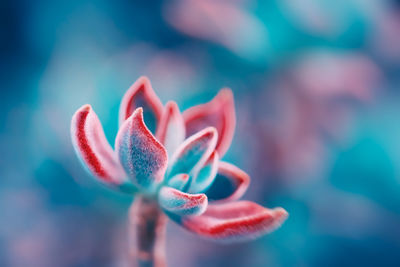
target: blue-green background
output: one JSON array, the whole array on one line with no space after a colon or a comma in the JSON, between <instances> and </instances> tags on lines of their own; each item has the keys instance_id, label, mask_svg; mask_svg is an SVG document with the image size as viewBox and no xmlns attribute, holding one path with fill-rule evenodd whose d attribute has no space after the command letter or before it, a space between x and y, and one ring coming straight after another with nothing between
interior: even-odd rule
<instances>
[{"instance_id":1,"label":"blue-green background","mask_svg":"<svg viewBox=\"0 0 400 267\"><path fill-rule=\"evenodd\" d=\"M72 113L83 104L90 103L102 122L108 139L112 144L116 134L119 101L127 88L141 75L148 75L161 101L176 100L181 109L210 100L222 87L229 86L234 92L238 122L233 143L225 159L236 164L251 175L252 181L248 191L244 197L270 207L283 206L290 214L288 221L277 231L252 242L228 245L217 244L202 240L170 223L167 234L167 255L170 266L400 266L400 40L400 3L393 0L302 1L224 0L206 1L211 9L226 5L237 13L216 11L217 17L192 18L204 31L213 33L206 38L182 31L172 25L166 11L189 8L180 1L44 1L6 1L0 4L0 266L126 266L126 215L133 198L110 191L97 183L84 171L75 155L70 141L69 126ZM340 84L338 93L326 94L305 88L296 78L303 69L304 62L314 67L306 81L316 83L323 93L328 84ZM335 70L348 68L354 58L361 58L361 75L351 67L346 76L333 74L331 63L338 58L341 65ZM369 96L365 98L353 95L353 87L359 83ZM333 76L332 81L324 84L317 81L323 75ZM330 59L318 65L321 56ZM220 41L224 34L228 35L227 41Z\"/></svg>"}]
</instances>

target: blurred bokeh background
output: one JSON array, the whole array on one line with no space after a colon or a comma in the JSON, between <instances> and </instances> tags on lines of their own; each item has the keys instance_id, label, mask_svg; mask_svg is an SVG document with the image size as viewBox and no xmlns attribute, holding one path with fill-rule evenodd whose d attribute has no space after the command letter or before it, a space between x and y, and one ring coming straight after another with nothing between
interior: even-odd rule
<instances>
[{"instance_id":1,"label":"blurred bokeh background","mask_svg":"<svg viewBox=\"0 0 400 267\"><path fill-rule=\"evenodd\" d=\"M0 150L0 266L126 266L126 216L132 198L103 188L84 171L74 153L69 136L70 119L76 108L89 102L98 114L111 144L116 134L119 101L129 86L141 75L147 75L163 102L174 99L182 109L210 100L221 87L228 86L234 91L238 121L234 141L225 159L235 163L251 175L252 181L245 197L269 207L282 206L290 212L289 220L277 231L252 242L230 245L221 245L198 239L172 223L168 224L167 251L169 266L400 266L400 0L241 0L95 1L89 0L47 1L8 0L0 2Z\"/></svg>"}]
</instances>

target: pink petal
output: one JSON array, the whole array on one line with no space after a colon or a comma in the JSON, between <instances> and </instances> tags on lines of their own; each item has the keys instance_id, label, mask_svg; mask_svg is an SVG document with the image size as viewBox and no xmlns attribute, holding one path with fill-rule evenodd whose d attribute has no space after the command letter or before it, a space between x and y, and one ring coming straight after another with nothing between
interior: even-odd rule
<instances>
[{"instance_id":1,"label":"pink petal","mask_svg":"<svg viewBox=\"0 0 400 267\"><path fill-rule=\"evenodd\" d=\"M222 89L213 100L207 103L190 108L183 113L186 127L186 136L189 136L208 126L212 126L216 128L219 135L219 139L216 148L221 158L222 158L225 153L228 149L232 141L236 122L234 102L232 91L229 89Z\"/></svg>"},{"instance_id":2,"label":"pink petal","mask_svg":"<svg viewBox=\"0 0 400 267\"><path fill-rule=\"evenodd\" d=\"M123 124L120 129L117 136L115 145L116 151L122 165L132 182L139 187L152 193L156 186L163 180L164 174L167 167L168 160L165 148L157 140L147 128L143 120L143 109L138 107L134 112Z\"/></svg>"},{"instance_id":3,"label":"pink petal","mask_svg":"<svg viewBox=\"0 0 400 267\"><path fill-rule=\"evenodd\" d=\"M258 237L262 235L273 231L279 227L287 218L288 214L283 208L267 209L253 202L247 201L238 201L229 203L215 205L209 205L206 212L202 215L198 216L182 217L181 222L180 223L188 230L206 238L223 241L241 241Z\"/></svg>"},{"instance_id":4,"label":"pink petal","mask_svg":"<svg viewBox=\"0 0 400 267\"><path fill-rule=\"evenodd\" d=\"M249 185L250 181L250 177L243 171L237 167L233 165L226 162L219 162L218 173L216 177L211 185L205 193L206 193L210 201L229 201L236 200L243 196Z\"/></svg>"},{"instance_id":5,"label":"pink petal","mask_svg":"<svg viewBox=\"0 0 400 267\"><path fill-rule=\"evenodd\" d=\"M186 173L190 175L197 172L205 163L211 155L215 148L217 142L218 134L214 127L209 127L201 131L185 140L174 153L170 161L170 167L168 171L168 177L170 178L175 175L181 173Z\"/></svg>"},{"instance_id":6,"label":"pink petal","mask_svg":"<svg viewBox=\"0 0 400 267\"><path fill-rule=\"evenodd\" d=\"M138 107L142 107L144 111L144 116L146 123L149 127L152 132L155 132L157 126L160 120L161 116L163 112L163 105L154 91L147 77L142 76L131 86L125 94L120 105L119 116L119 125L122 125L123 122L130 117L130 116Z\"/></svg>"},{"instance_id":7,"label":"pink petal","mask_svg":"<svg viewBox=\"0 0 400 267\"><path fill-rule=\"evenodd\" d=\"M156 138L163 144L167 151L170 156L178 147L185 139L185 127L184 123L183 118L176 103L172 101L166 104L165 108L160 121L156 134Z\"/></svg>"},{"instance_id":8,"label":"pink petal","mask_svg":"<svg viewBox=\"0 0 400 267\"><path fill-rule=\"evenodd\" d=\"M71 133L73 145L78 156L82 162L92 174L103 182L112 185L120 185L124 183L126 176L114 152L106 138L101 124L97 116L90 105L85 105L76 111L72 118L71 125Z\"/></svg>"},{"instance_id":9,"label":"pink petal","mask_svg":"<svg viewBox=\"0 0 400 267\"><path fill-rule=\"evenodd\" d=\"M179 216L195 215L199 215L203 213L206 209L208 203L206 194L188 194L173 188L164 186L160 191L158 200L161 207L167 211Z\"/></svg>"}]
</instances>

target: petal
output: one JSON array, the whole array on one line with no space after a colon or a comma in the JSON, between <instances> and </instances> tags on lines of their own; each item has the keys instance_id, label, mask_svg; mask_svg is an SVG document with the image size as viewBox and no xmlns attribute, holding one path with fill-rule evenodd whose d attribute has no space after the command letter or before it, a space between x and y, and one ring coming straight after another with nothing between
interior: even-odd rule
<instances>
[{"instance_id":1,"label":"petal","mask_svg":"<svg viewBox=\"0 0 400 267\"><path fill-rule=\"evenodd\" d=\"M96 114L92 109L90 105L85 105L76 111L72 118L71 125L71 132L72 142L76 152L81 161L91 174L98 178L102 182L112 186L121 186L127 182L126 175L121 166L116 155L105 137L102 126Z\"/></svg>"},{"instance_id":2,"label":"petal","mask_svg":"<svg viewBox=\"0 0 400 267\"><path fill-rule=\"evenodd\" d=\"M249 185L250 179L248 175L243 171L237 167L233 165L226 162L219 162L218 171L217 175L214 181L205 193L211 201L229 201L236 200L243 196Z\"/></svg>"},{"instance_id":3,"label":"petal","mask_svg":"<svg viewBox=\"0 0 400 267\"><path fill-rule=\"evenodd\" d=\"M185 127L184 123L183 118L176 103L171 101L166 104L164 111L161 117L159 125L157 130L156 137L165 147L169 156L174 152L185 139Z\"/></svg>"},{"instance_id":4,"label":"petal","mask_svg":"<svg viewBox=\"0 0 400 267\"><path fill-rule=\"evenodd\" d=\"M217 133L214 127L209 127L190 137L183 142L175 152L171 159L167 177L171 178L173 176L179 173L186 173L190 175L198 171L204 164L211 155L215 148L217 141Z\"/></svg>"},{"instance_id":5,"label":"petal","mask_svg":"<svg viewBox=\"0 0 400 267\"><path fill-rule=\"evenodd\" d=\"M162 114L163 110L163 105L154 91L147 77L142 76L130 87L123 97L120 105L119 116L119 125L121 126L125 120L129 118L134 111L139 107L143 108L144 115L144 119L150 130L154 133L156 129Z\"/></svg>"},{"instance_id":6,"label":"petal","mask_svg":"<svg viewBox=\"0 0 400 267\"><path fill-rule=\"evenodd\" d=\"M239 201L228 203L215 205L209 205L206 212L202 215L198 216L182 217L179 223L188 230L206 238L222 241L242 241L255 238L267 233L271 232L279 227L287 218L288 214L283 208L267 209L253 202L247 201Z\"/></svg>"},{"instance_id":7,"label":"petal","mask_svg":"<svg viewBox=\"0 0 400 267\"><path fill-rule=\"evenodd\" d=\"M234 102L232 91L229 89L222 89L210 102L190 108L183 113L183 117L186 125L186 136L189 136L202 129L209 126L213 126L218 130L219 138L216 148L221 158L222 158L225 153L228 149L232 141L236 122Z\"/></svg>"},{"instance_id":8,"label":"petal","mask_svg":"<svg viewBox=\"0 0 400 267\"><path fill-rule=\"evenodd\" d=\"M185 186L186 188L189 181L189 177L190 178L188 174L177 174L168 181L168 186L172 187L179 190L184 191L185 191Z\"/></svg>"},{"instance_id":9,"label":"petal","mask_svg":"<svg viewBox=\"0 0 400 267\"><path fill-rule=\"evenodd\" d=\"M138 108L134 112L123 124L120 129L117 136L115 145L116 151L122 165L132 182L140 188L148 192L153 192L156 185L162 182L168 162L167 154L165 148L156 139L147 128L143 120L143 112L142 108Z\"/></svg>"},{"instance_id":10,"label":"petal","mask_svg":"<svg viewBox=\"0 0 400 267\"><path fill-rule=\"evenodd\" d=\"M198 215L202 214L206 210L208 202L206 194L189 194L170 187L162 187L159 193L159 203L161 207L169 213L169 212L175 215L181 216L194 215Z\"/></svg>"},{"instance_id":11,"label":"petal","mask_svg":"<svg viewBox=\"0 0 400 267\"><path fill-rule=\"evenodd\" d=\"M198 172L190 186L189 192L194 193L198 193L203 192L208 189L213 182L217 174L219 162L219 158L218 153L217 151L214 151L212 155L210 157L208 164L207 164Z\"/></svg>"}]
</instances>

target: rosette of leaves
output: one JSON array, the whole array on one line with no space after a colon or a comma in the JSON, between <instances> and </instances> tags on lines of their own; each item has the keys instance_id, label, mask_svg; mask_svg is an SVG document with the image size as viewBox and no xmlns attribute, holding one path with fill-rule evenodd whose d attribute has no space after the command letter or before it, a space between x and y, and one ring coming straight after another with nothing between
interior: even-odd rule
<instances>
[{"instance_id":1,"label":"rosette of leaves","mask_svg":"<svg viewBox=\"0 0 400 267\"><path fill-rule=\"evenodd\" d=\"M283 208L268 209L253 202L238 200L246 191L250 181L249 176L236 166L221 160L231 143L236 123L234 103L231 89L222 89L215 98L208 103L192 107L181 113L176 103L171 101L164 106L153 90L147 77L140 77L129 89L124 96L120 105L119 122L120 126L113 149L105 137L101 123L90 105L85 105L78 109L73 116L71 124L71 136L76 153L85 167L98 181L115 190L135 195L134 207L130 215L132 228L135 228L136 252L137 262L152 262L156 265L164 266L163 251L162 242L158 240L163 238L164 215L190 232L209 239L226 242L251 239L272 231L281 225L288 215Z\"/></svg>"}]
</instances>

